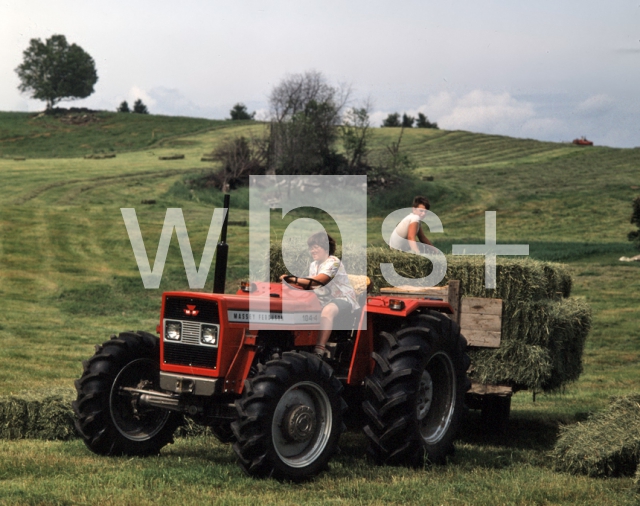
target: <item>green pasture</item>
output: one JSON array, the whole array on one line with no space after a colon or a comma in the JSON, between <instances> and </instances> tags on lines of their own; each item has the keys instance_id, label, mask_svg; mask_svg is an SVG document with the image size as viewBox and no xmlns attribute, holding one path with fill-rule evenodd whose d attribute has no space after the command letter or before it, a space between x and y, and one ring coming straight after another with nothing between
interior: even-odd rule
<instances>
[{"instance_id":1,"label":"green pasture","mask_svg":"<svg viewBox=\"0 0 640 506\"><path fill-rule=\"evenodd\" d=\"M368 240L374 247L384 245L379 229L388 211L409 206L414 193L426 193L444 226L444 234L430 234L436 246L449 253L453 244L484 242L484 211L497 210L497 242L529 244L533 258L564 262L573 275L573 296L585 299L593 308L593 328L587 340L582 378L558 394L522 392L514 396L511 431L502 439L480 433L477 413L472 413L450 465L419 470L374 467L365 460L365 440L358 434L348 434L330 471L311 483L296 485L246 479L235 464L231 448L206 437L179 440L154 459L99 458L89 453L80 442L0 441L0 504L127 504L203 502L226 504L288 503L411 504L632 504L637 500L631 478L594 479L555 472L549 456L561 424L571 424L606 406L610 396L640 391L640 264L618 262L618 257L637 254L626 239L633 196L640 194L640 149L587 148L455 131L405 130L402 144L417 165L412 180L405 185L370 198ZM215 168L199 159L227 137L261 133L264 125L136 115L106 115L104 121L70 131L54 122L47 137L32 124L42 118L0 112L0 290L0 395L47 392L54 388L71 388L81 372L81 360L91 357L94 345L126 329L155 330L162 289L189 289L176 239L172 241L160 290L144 290L119 210L134 206L152 263L167 207L182 207L197 265L219 193L191 189L185 182ZM235 225L229 228L230 257L227 291L235 291L237 281L248 274L248 227ZM232 194L231 221L248 219L246 189ZM377 150L396 138L396 129L376 129L374 139ZM272 215L272 238L280 238L289 222ZM116 152L116 158L86 161L82 156L94 152ZM111 140L102 128L112 121L117 134ZM160 156L184 153L185 159L161 161ZM337 232L335 225L327 220L328 231Z\"/></svg>"}]
</instances>

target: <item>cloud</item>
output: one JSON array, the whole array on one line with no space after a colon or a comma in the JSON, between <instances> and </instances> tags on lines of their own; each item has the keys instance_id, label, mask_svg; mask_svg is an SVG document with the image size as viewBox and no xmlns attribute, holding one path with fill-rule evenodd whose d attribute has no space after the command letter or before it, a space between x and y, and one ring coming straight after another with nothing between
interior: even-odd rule
<instances>
[{"instance_id":1,"label":"cloud","mask_svg":"<svg viewBox=\"0 0 640 506\"><path fill-rule=\"evenodd\" d=\"M401 111L415 117L420 113L425 114L430 121L436 122L440 128L448 130L465 130L473 132L560 141L566 137L567 126L563 120L542 114L532 102L514 97L507 92L495 93L484 90L475 90L461 96L450 92L441 92L430 97L425 104L413 109ZM372 123L377 126L387 115L388 111L376 111L371 115Z\"/></svg>"},{"instance_id":2,"label":"cloud","mask_svg":"<svg viewBox=\"0 0 640 506\"><path fill-rule=\"evenodd\" d=\"M383 122L387 117L389 113L390 112L375 111L370 114L370 123L372 126L377 127L381 126Z\"/></svg>"},{"instance_id":3,"label":"cloud","mask_svg":"<svg viewBox=\"0 0 640 506\"><path fill-rule=\"evenodd\" d=\"M155 87L147 91L135 86L130 89L129 96L130 100L134 101L139 98L147 105L151 114L160 114L178 116L184 116L214 118L221 118L228 114L228 110L226 110L222 107L211 107L201 106L193 102L178 89L174 88L159 87Z\"/></svg>"},{"instance_id":4,"label":"cloud","mask_svg":"<svg viewBox=\"0 0 640 506\"><path fill-rule=\"evenodd\" d=\"M423 113L432 121L436 121L441 128L451 130L466 130L487 133L497 133L504 134L511 133L515 130L521 130L526 124L534 119L538 120L534 106L530 102L518 100L507 93L494 93L482 90L475 90L461 97L449 92L442 92L429 98L426 104L422 105L415 109L405 111L414 117L419 113ZM372 118L382 118L386 117L387 112L378 111L372 114Z\"/></svg>"},{"instance_id":5,"label":"cloud","mask_svg":"<svg viewBox=\"0 0 640 506\"><path fill-rule=\"evenodd\" d=\"M599 95L594 95L582 102L576 107L576 110L581 113L594 114L594 113L599 114L610 111L615 102L612 98L605 94L597 94Z\"/></svg>"},{"instance_id":6,"label":"cloud","mask_svg":"<svg viewBox=\"0 0 640 506\"><path fill-rule=\"evenodd\" d=\"M135 102L136 100L141 99L148 106L155 106L156 102L146 91L142 89L137 86L134 86L129 90L128 97L131 102Z\"/></svg>"},{"instance_id":7,"label":"cloud","mask_svg":"<svg viewBox=\"0 0 640 506\"><path fill-rule=\"evenodd\" d=\"M502 133L522 128L525 123L537 116L532 103L519 101L512 97L507 93L496 94L480 90L475 90L453 102L453 106L449 113L444 115L438 122L441 127L447 129L458 129L491 133Z\"/></svg>"},{"instance_id":8,"label":"cloud","mask_svg":"<svg viewBox=\"0 0 640 506\"><path fill-rule=\"evenodd\" d=\"M255 119L259 121L268 121L270 117L269 109L265 108L258 108L255 112Z\"/></svg>"}]
</instances>

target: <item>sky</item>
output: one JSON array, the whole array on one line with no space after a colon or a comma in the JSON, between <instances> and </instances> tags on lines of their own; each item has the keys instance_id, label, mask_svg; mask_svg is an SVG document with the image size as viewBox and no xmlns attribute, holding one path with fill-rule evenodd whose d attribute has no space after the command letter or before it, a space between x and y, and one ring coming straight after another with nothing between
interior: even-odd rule
<instances>
[{"instance_id":1,"label":"sky","mask_svg":"<svg viewBox=\"0 0 640 506\"><path fill-rule=\"evenodd\" d=\"M640 0L501 1L497 0L454 1L300 0L179 1L0 0L0 111L41 111L45 104L19 92L16 70L32 37L44 40L54 34L64 34L69 42L78 44L94 58L99 78L93 96L59 104L63 107L85 107L115 111L119 103L141 98L152 113L223 119L238 101L265 118L270 90L288 75L316 69L332 84L346 83L352 89L350 106L360 106L368 99L372 104L372 122L377 127L390 112L423 113L442 128L561 142L584 136L601 146L640 147Z\"/></svg>"}]
</instances>

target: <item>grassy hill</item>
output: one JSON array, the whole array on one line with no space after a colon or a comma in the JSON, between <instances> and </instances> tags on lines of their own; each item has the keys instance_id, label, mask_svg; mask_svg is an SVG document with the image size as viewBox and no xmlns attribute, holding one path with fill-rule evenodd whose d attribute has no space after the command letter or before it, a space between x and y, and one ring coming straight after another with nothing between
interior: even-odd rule
<instances>
[{"instance_id":1,"label":"grassy hill","mask_svg":"<svg viewBox=\"0 0 640 506\"><path fill-rule=\"evenodd\" d=\"M172 489L171 502L179 502L184 492L206 500L214 483L221 501L248 502L248 493L267 503L317 500L442 503L561 503L631 503L630 480L596 481L553 473L547 456L559 424L584 419L585 413L606 406L609 396L640 389L640 335L636 322L640 320L640 265L618 262L618 257L635 253L627 239L632 198L640 192L640 149L587 148L497 136L423 129L406 131L402 143L417 165L412 182L371 199L368 236L371 245L383 245L379 229L386 212L409 205L414 193L427 194L446 231L430 237L445 253L453 243L484 242L484 211L496 209L498 242L530 243L532 257L566 262L574 275L574 294L587 300L594 310L594 323L585 354L585 370L580 380L562 394L538 396L534 404L527 392L514 396L512 432L503 439L489 438L470 428L464 433L454 462L445 468L415 471L370 467L364 459L363 439L348 435L331 474L298 488L243 479L234 465L230 450L206 439L170 446L165 457L147 460L99 459L87 454L79 443L10 442L0 442L0 469L16 469L1 473L0 495L17 502L44 502L53 489L60 503L80 494L85 481L99 491L103 472L111 502L141 503L139 475L145 475L145 501L158 499L159 490ZM152 262L167 207L183 209L197 263L218 194L188 188L185 181L215 168L199 158L227 137L261 133L261 124L108 113L98 113L99 121L71 126L55 118L0 112L0 277L0 300L3 310L0 326L0 394L47 391L53 387L71 387L94 346L113 333L128 329L154 330L157 322L161 289L188 288L177 242L172 242L160 290L144 290L120 213L122 207L135 207L149 256ZM235 291L235 281L247 274L248 227L232 226L229 232L230 254L228 290ZM374 146L381 150L399 134L396 129L375 129ZM180 471L183 462L194 472L179 483L168 476ZM115 159L87 160L80 157L95 152L116 153ZM232 207L232 220L248 219L246 206ZM272 221L273 237L281 237L288 221ZM232 205L247 201L245 189L232 195ZM41 486L29 485L29 473L39 473ZM185 159L161 161L160 156L181 153ZM85 502L97 502L98 496L91 492Z\"/></svg>"},{"instance_id":2,"label":"grassy hill","mask_svg":"<svg viewBox=\"0 0 640 506\"><path fill-rule=\"evenodd\" d=\"M226 121L182 117L136 114L113 113L101 111L95 113L75 112L66 114L46 115L38 113L0 112L0 158L26 157L31 158L61 158L78 157L96 153L115 153L135 150L164 145L166 140L179 136L225 127Z\"/></svg>"}]
</instances>

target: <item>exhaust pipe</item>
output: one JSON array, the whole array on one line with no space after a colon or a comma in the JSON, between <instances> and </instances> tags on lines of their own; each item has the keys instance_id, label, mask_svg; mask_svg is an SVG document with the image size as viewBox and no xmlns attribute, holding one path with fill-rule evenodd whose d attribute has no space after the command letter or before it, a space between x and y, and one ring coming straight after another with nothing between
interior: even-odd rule
<instances>
[{"instance_id":1,"label":"exhaust pipe","mask_svg":"<svg viewBox=\"0 0 640 506\"><path fill-rule=\"evenodd\" d=\"M214 275L214 280L213 293L223 294L225 291L226 273L227 267L228 251L229 247L226 241L229 216L229 209L230 195L225 193L224 198L224 206L226 212L221 233L220 241L217 246L215 255L216 259Z\"/></svg>"}]
</instances>

